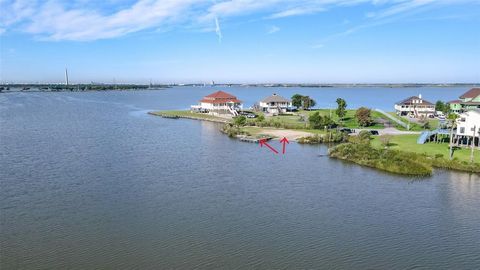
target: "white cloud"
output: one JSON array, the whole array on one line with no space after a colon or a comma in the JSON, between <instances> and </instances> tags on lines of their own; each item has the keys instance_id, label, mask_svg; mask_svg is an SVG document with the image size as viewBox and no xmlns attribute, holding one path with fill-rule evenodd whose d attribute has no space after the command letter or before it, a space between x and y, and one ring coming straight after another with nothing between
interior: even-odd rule
<instances>
[{"instance_id":1,"label":"white cloud","mask_svg":"<svg viewBox=\"0 0 480 270\"><path fill-rule=\"evenodd\" d=\"M369 16L366 20L380 20L429 6L445 4L456 4L462 2L478 2L478 0L260 0L221 0L217 1L203 0L115 0L104 1L83 0L0 0L0 9L3 13L0 17L0 30L5 31L20 31L32 34L39 38L49 40L62 40L85 41L120 37L137 31L167 29L179 25L187 25L196 28L211 29L221 41L222 35L219 19L237 16L252 15L258 18L278 19L293 16L318 13L331 9L370 3L373 10L368 12Z\"/></svg>"},{"instance_id":2,"label":"white cloud","mask_svg":"<svg viewBox=\"0 0 480 270\"><path fill-rule=\"evenodd\" d=\"M277 32L280 31L280 28L276 26L270 26L267 31L267 34L272 34Z\"/></svg>"},{"instance_id":3,"label":"white cloud","mask_svg":"<svg viewBox=\"0 0 480 270\"><path fill-rule=\"evenodd\" d=\"M17 6L22 6L23 11L1 21L1 25L7 26L11 26L17 23L19 28L26 32L38 35L43 38L53 40L69 40L84 41L117 37L130 33L158 26L164 24L179 20L180 21L189 8L196 4L199 0L165 0L161 1L147 0L139 0L135 4L111 14L103 14L98 10L92 10L80 8L66 8L65 3L58 1L50 1L40 4L36 4L35 1L16 1L11 5L6 7L13 11L18 9Z\"/></svg>"},{"instance_id":4,"label":"white cloud","mask_svg":"<svg viewBox=\"0 0 480 270\"><path fill-rule=\"evenodd\" d=\"M303 15L312 14L325 10L325 8L317 7L295 7L297 8L293 8L279 12L273 14L268 17L272 19L287 17Z\"/></svg>"}]
</instances>

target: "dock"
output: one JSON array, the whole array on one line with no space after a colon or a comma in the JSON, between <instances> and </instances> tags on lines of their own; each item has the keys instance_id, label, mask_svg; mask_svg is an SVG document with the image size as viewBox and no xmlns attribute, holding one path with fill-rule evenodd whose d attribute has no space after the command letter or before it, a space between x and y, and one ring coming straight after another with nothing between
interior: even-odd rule
<instances>
[{"instance_id":1,"label":"dock","mask_svg":"<svg viewBox=\"0 0 480 270\"><path fill-rule=\"evenodd\" d=\"M250 137L242 135L237 136L237 137L241 142L255 143L259 143L260 140L263 139L268 141L274 138L272 137L268 137L258 138Z\"/></svg>"}]
</instances>

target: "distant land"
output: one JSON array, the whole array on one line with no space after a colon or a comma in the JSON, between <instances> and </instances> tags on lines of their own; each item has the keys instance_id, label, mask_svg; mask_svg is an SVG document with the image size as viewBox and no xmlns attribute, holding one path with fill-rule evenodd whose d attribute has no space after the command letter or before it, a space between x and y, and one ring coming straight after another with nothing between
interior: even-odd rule
<instances>
[{"instance_id":1,"label":"distant land","mask_svg":"<svg viewBox=\"0 0 480 270\"><path fill-rule=\"evenodd\" d=\"M357 83L346 84L344 83L324 84L313 84L291 83L272 83L244 84L232 84L228 83L222 84L206 84L202 83L172 84L105 84L101 83L79 84L42 84L38 83L30 84L12 83L10 84L0 84L0 92L16 92L20 91L25 92L45 92L68 91L93 91L116 90L157 90L175 87L260 87L297 87L320 88L330 88L371 87L394 88L443 87L475 87L480 86L480 83L445 83L441 84L435 83Z\"/></svg>"}]
</instances>

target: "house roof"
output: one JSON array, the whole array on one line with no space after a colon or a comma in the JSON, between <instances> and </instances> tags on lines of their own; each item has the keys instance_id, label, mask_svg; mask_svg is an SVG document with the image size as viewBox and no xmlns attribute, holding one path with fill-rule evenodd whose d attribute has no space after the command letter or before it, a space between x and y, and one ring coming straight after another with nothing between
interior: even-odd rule
<instances>
[{"instance_id":1,"label":"house roof","mask_svg":"<svg viewBox=\"0 0 480 270\"><path fill-rule=\"evenodd\" d=\"M236 97L226 92L222 91L218 91L216 92L215 92L206 96L205 97L205 98L210 99L210 98L217 99L221 99L236 98Z\"/></svg>"},{"instance_id":2,"label":"house roof","mask_svg":"<svg viewBox=\"0 0 480 270\"><path fill-rule=\"evenodd\" d=\"M205 98L199 101L202 103L210 103L214 104L227 103L242 103L242 101L235 98L231 99L205 99Z\"/></svg>"},{"instance_id":3,"label":"house roof","mask_svg":"<svg viewBox=\"0 0 480 270\"><path fill-rule=\"evenodd\" d=\"M212 103L216 104L221 103L226 103L230 102L237 103L241 103L241 101L237 99L237 97L223 91L218 91L216 92L211 94L204 97L200 102L208 103Z\"/></svg>"},{"instance_id":4,"label":"house roof","mask_svg":"<svg viewBox=\"0 0 480 270\"><path fill-rule=\"evenodd\" d=\"M274 94L261 100L261 102L267 103L274 102L289 102L291 101L287 99L274 93Z\"/></svg>"},{"instance_id":5,"label":"house roof","mask_svg":"<svg viewBox=\"0 0 480 270\"><path fill-rule=\"evenodd\" d=\"M450 104L459 104L462 102L459 100L453 100L446 103Z\"/></svg>"},{"instance_id":6,"label":"house roof","mask_svg":"<svg viewBox=\"0 0 480 270\"><path fill-rule=\"evenodd\" d=\"M434 104L428 101L423 99L416 96L412 96L399 102L396 104L405 105L434 105ZM421 100L424 102L420 103L413 103L413 100Z\"/></svg>"},{"instance_id":7,"label":"house roof","mask_svg":"<svg viewBox=\"0 0 480 270\"><path fill-rule=\"evenodd\" d=\"M477 98L475 97L480 96L480 88L472 88L461 96L460 95L460 99L473 98Z\"/></svg>"}]
</instances>

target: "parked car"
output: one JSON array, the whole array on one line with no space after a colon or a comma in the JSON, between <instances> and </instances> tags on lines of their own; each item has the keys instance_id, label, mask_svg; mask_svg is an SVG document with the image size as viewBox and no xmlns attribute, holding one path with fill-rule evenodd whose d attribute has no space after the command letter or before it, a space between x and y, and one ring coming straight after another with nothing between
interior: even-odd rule
<instances>
[{"instance_id":1,"label":"parked car","mask_svg":"<svg viewBox=\"0 0 480 270\"><path fill-rule=\"evenodd\" d=\"M370 130L371 135L379 135L379 132L376 130Z\"/></svg>"},{"instance_id":2,"label":"parked car","mask_svg":"<svg viewBox=\"0 0 480 270\"><path fill-rule=\"evenodd\" d=\"M347 128L340 128L339 131L344 133L349 134L354 133L351 129Z\"/></svg>"},{"instance_id":3,"label":"parked car","mask_svg":"<svg viewBox=\"0 0 480 270\"><path fill-rule=\"evenodd\" d=\"M245 116L248 118L255 118L258 116L256 114L250 113Z\"/></svg>"}]
</instances>

